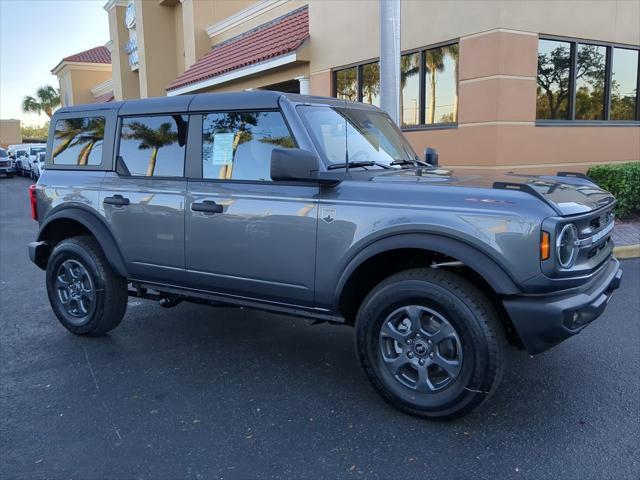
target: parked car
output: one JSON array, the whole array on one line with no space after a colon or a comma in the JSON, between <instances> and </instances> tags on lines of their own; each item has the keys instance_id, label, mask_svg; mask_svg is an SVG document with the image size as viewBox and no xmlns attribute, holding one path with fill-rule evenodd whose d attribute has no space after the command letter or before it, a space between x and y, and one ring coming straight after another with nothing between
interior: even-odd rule
<instances>
[{"instance_id":1,"label":"parked car","mask_svg":"<svg viewBox=\"0 0 640 480\"><path fill-rule=\"evenodd\" d=\"M0 147L0 175L4 175L10 178L14 175L15 172L13 164L6 150Z\"/></svg>"},{"instance_id":2,"label":"parked car","mask_svg":"<svg viewBox=\"0 0 640 480\"><path fill-rule=\"evenodd\" d=\"M612 253L615 198L581 174L562 173L552 176L504 175L491 179L438 167L436 151L429 150L420 159L392 120L377 107L334 99L262 91L160 98L61 108L54 114L45 171L30 191L32 214L41 227L36 241L29 245L30 260L46 271L46 286L52 309L63 326L77 335L101 335L114 329L122 320L129 296L158 300L166 308L184 301L253 308L355 327L356 351L367 376L385 400L407 413L445 420L466 414L487 400L496 389L504 367L507 341L535 355L578 333L602 314L623 273ZM253 320L246 318L246 335L251 335Z\"/></svg>"},{"instance_id":3,"label":"parked car","mask_svg":"<svg viewBox=\"0 0 640 480\"><path fill-rule=\"evenodd\" d=\"M21 157L19 157L21 172L22 175L32 177L33 162L35 162L38 153L43 152L47 149L45 144L33 144L26 147L25 154Z\"/></svg>"},{"instance_id":4,"label":"parked car","mask_svg":"<svg viewBox=\"0 0 640 480\"><path fill-rule=\"evenodd\" d=\"M43 151L38 153L37 154L34 162L32 162L33 167L31 171L31 177L34 181L38 181L44 169L45 158L47 153Z\"/></svg>"},{"instance_id":5,"label":"parked car","mask_svg":"<svg viewBox=\"0 0 640 480\"><path fill-rule=\"evenodd\" d=\"M27 152L26 148L18 148L12 152L13 154L13 162L14 166L15 174L20 175L22 175L22 160L26 154Z\"/></svg>"}]
</instances>

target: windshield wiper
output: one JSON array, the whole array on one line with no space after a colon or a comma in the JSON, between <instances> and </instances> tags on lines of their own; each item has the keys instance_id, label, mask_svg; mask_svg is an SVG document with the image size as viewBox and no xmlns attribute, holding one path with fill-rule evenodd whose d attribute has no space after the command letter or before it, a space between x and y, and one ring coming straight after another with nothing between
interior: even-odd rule
<instances>
[{"instance_id":1,"label":"windshield wiper","mask_svg":"<svg viewBox=\"0 0 640 480\"><path fill-rule=\"evenodd\" d=\"M334 163L328 166L326 170L331 170L341 168L354 168L372 166L377 166L381 168L387 169L392 168L388 165L383 163L372 161L359 161L355 162Z\"/></svg>"},{"instance_id":2,"label":"windshield wiper","mask_svg":"<svg viewBox=\"0 0 640 480\"><path fill-rule=\"evenodd\" d=\"M416 167L421 166L428 167L432 167L432 165L426 162L418 160L410 160L402 159L400 160L395 160L390 163L390 165L411 165Z\"/></svg>"}]
</instances>

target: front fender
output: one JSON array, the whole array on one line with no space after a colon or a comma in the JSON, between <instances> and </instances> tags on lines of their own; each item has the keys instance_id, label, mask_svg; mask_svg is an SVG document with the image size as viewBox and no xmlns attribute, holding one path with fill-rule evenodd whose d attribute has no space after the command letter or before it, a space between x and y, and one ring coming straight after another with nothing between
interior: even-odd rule
<instances>
[{"instance_id":1,"label":"front fender","mask_svg":"<svg viewBox=\"0 0 640 480\"><path fill-rule=\"evenodd\" d=\"M485 279L495 292L502 295L513 295L521 292L514 280L497 262L473 246L459 240L436 234L420 233L406 233L391 235L377 240L367 245L349 259L336 282L336 287L334 293L334 305L338 305L344 288L354 271L367 260L381 253L402 249L417 249L428 250L452 257L462 262Z\"/></svg>"}]
</instances>

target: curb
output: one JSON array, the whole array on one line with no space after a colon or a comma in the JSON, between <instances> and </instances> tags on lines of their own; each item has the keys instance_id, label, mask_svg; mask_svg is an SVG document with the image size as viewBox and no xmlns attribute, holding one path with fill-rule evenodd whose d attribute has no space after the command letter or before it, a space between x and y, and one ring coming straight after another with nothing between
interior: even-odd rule
<instances>
[{"instance_id":1,"label":"curb","mask_svg":"<svg viewBox=\"0 0 640 480\"><path fill-rule=\"evenodd\" d=\"M627 259L636 258L640 257L640 244L633 245L627 245L614 247L613 252L614 256L618 259Z\"/></svg>"}]
</instances>

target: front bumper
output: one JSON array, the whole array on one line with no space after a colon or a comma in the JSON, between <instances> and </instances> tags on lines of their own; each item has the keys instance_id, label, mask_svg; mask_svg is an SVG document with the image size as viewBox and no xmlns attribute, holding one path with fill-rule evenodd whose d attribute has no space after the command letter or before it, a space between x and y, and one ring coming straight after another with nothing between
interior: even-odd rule
<instances>
[{"instance_id":1,"label":"front bumper","mask_svg":"<svg viewBox=\"0 0 640 480\"><path fill-rule=\"evenodd\" d=\"M0 167L0 174L8 174L15 173L15 169L14 166L9 166L7 167Z\"/></svg>"},{"instance_id":2,"label":"front bumper","mask_svg":"<svg viewBox=\"0 0 640 480\"><path fill-rule=\"evenodd\" d=\"M621 281L622 273L618 260L612 257L604 268L594 278L584 285L573 289L552 294L538 295L518 295L505 298L503 304L527 351L531 354L540 353L548 349L579 332L603 313L612 295L613 291L619 287Z\"/></svg>"}]
</instances>

